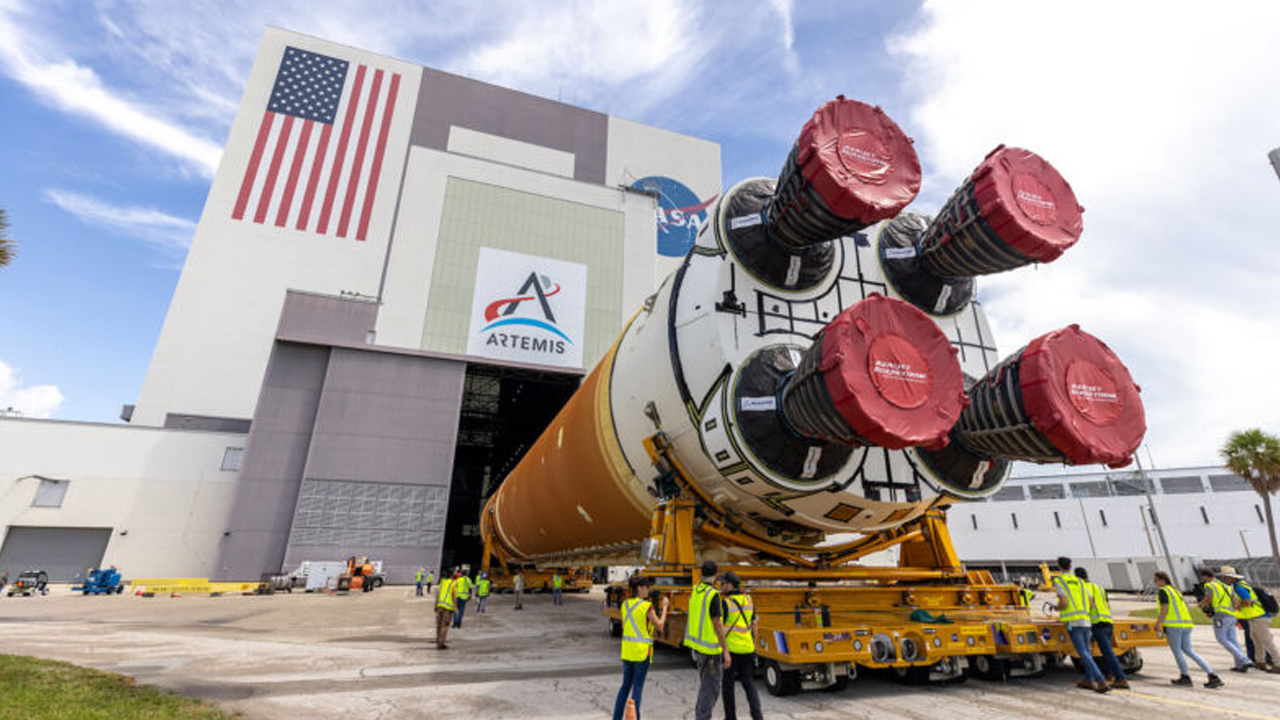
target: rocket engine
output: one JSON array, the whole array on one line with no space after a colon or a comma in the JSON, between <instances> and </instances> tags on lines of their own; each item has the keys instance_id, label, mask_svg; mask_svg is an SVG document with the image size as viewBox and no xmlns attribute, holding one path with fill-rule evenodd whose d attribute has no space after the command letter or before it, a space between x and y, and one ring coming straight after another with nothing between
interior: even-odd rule
<instances>
[{"instance_id":1,"label":"rocket engine","mask_svg":"<svg viewBox=\"0 0 1280 720\"><path fill-rule=\"evenodd\" d=\"M1073 326L1044 335L1002 361L974 289L975 277L1056 259L1080 238L1082 210L1065 179L1031 151L999 146L981 163L934 219L904 210L918 192L922 172L911 141L880 109L840 97L818 109L804 127L777 180L758 178L739 183L721 197L681 266L626 324L618 340L490 499L481 516L482 529L509 558L588 561L633 550L649 533L653 508L666 491L643 442L660 431L698 489L754 533L789 543L818 544L830 533L874 531L907 522L937 504L986 497L1003 485L1011 461L1126 464L1145 432L1142 402L1127 369L1103 343Z\"/></svg>"}]
</instances>

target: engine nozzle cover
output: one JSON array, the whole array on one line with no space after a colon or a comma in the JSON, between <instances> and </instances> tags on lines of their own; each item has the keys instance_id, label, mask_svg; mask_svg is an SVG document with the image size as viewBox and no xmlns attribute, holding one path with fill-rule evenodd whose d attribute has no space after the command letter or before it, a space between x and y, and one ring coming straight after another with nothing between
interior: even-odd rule
<instances>
[{"instance_id":1,"label":"engine nozzle cover","mask_svg":"<svg viewBox=\"0 0 1280 720\"><path fill-rule=\"evenodd\" d=\"M1032 425L1074 465L1100 463L1119 467L1130 462L1145 433L1145 413L1138 386L1123 363L1103 342L1074 324L1033 339L1022 352L1019 380L1024 408Z\"/></svg>"},{"instance_id":2,"label":"engine nozzle cover","mask_svg":"<svg viewBox=\"0 0 1280 720\"><path fill-rule=\"evenodd\" d=\"M947 443L949 431L968 402L964 393L962 373L954 349L943 332L926 314L905 302L874 294L845 310L824 328L783 393L783 411L791 428L802 434L854 444L873 444L892 449L916 446L940 448Z\"/></svg>"}]
</instances>

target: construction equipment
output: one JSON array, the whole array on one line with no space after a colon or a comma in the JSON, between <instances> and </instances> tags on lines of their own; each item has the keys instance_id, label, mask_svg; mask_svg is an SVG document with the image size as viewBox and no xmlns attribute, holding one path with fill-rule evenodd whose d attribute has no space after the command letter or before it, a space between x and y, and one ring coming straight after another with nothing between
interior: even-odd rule
<instances>
[{"instance_id":1,"label":"construction equipment","mask_svg":"<svg viewBox=\"0 0 1280 720\"><path fill-rule=\"evenodd\" d=\"M620 337L485 505L480 520L486 555L503 565L637 564L673 602L661 643L679 646L701 561L714 558L750 584L760 625L758 649L770 691L781 694L848 683L859 667L888 668L905 682L1035 674L1073 653L1064 624L1018 605L1017 587L963 568L944 523L948 506L991 496L1003 485L1013 462L1125 465L1142 440L1146 424L1138 387L1107 345L1073 325L1045 334L1001 361L975 291L976 277L1056 260L1080 238L1083 212L1065 179L1038 154L1016 148L993 149L934 219L904 210L919 190L920 166L910 139L879 109L840 97L819 109L805 125L778 179L745 180L724 193L680 267L624 326ZM1130 670L1141 665L1137 646L1161 643L1151 621L1120 618L1115 621L1117 651ZM623 588L610 587L604 613L617 630ZM857 561L885 549L897 552L896 566L862 565Z\"/></svg>"},{"instance_id":2,"label":"construction equipment","mask_svg":"<svg viewBox=\"0 0 1280 720\"><path fill-rule=\"evenodd\" d=\"M513 592L514 575L518 571L524 574L524 592L550 592L552 588L552 577L559 572L562 578L564 592L588 592L593 584L593 573L591 567L539 567L532 565L528 567L508 566L490 567L486 564L482 564L481 572L488 573L494 592Z\"/></svg>"},{"instance_id":3,"label":"construction equipment","mask_svg":"<svg viewBox=\"0 0 1280 720\"><path fill-rule=\"evenodd\" d=\"M113 566L106 568L95 568L88 571L84 582L80 585L71 587L71 592L81 592L85 595L121 594L125 588L118 570Z\"/></svg>"},{"instance_id":4,"label":"construction equipment","mask_svg":"<svg viewBox=\"0 0 1280 720\"><path fill-rule=\"evenodd\" d=\"M358 591L369 592L385 584L385 576L382 571L380 561L371 562L367 557L357 557L353 556L348 559L345 571L338 581L337 591Z\"/></svg>"},{"instance_id":5,"label":"construction equipment","mask_svg":"<svg viewBox=\"0 0 1280 720\"><path fill-rule=\"evenodd\" d=\"M32 597L36 595L48 595L48 576L46 571L40 570L28 570L21 573L8 587L7 595L11 597L16 596Z\"/></svg>"}]
</instances>

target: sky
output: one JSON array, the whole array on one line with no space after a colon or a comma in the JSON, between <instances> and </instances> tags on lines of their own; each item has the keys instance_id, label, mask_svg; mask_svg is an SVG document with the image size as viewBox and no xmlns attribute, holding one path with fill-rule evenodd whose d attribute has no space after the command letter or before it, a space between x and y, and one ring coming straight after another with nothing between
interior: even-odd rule
<instances>
[{"instance_id":1,"label":"sky","mask_svg":"<svg viewBox=\"0 0 1280 720\"><path fill-rule=\"evenodd\" d=\"M277 26L720 142L726 185L748 176L776 175L798 130L812 110L838 93L882 106L914 139L926 177L914 209L932 214L990 149L1001 143L1034 149L1062 171L1086 209L1081 242L1055 263L979 279L979 292L1002 350L1010 353L1039 334L1074 322L1109 343L1144 389L1150 458L1161 466L1213 463L1227 432L1256 425L1280 433L1280 251L1276 220L1280 183L1264 155L1280 143L1280 98L1273 75L1280 64L1280 3L1156 3L898 2L893 0L718 2L702 0L399 3L274 1L90 0L0 0L0 207L7 209L19 256L0 275L0 411L11 406L29 416L109 422L136 399L265 25Z\"/></svg>"}]
</instances>

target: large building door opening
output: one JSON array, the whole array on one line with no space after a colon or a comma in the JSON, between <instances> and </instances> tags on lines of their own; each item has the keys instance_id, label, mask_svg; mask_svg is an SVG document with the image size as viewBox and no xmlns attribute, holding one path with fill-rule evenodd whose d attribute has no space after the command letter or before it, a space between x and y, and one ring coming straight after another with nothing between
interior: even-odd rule
<instances>
[{"instance_id":1,"label":"large building door opening","mask_svg":"<svg viewBox=\"0 0 1280 720\"><path fill-rule=\"evenodd\" d=\"M572 395L582 379L577 375L534 371L488 365L470 364L467 369L464 384L443 549L441 557L441 572L464 563L478 569L482 559L483 545L479 530L479 515L486 501Z\"/></svg>"}]
</instances>

